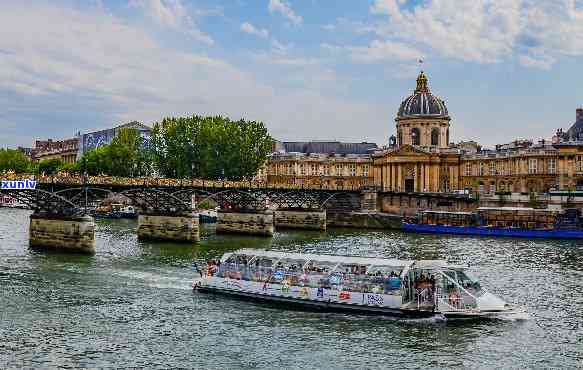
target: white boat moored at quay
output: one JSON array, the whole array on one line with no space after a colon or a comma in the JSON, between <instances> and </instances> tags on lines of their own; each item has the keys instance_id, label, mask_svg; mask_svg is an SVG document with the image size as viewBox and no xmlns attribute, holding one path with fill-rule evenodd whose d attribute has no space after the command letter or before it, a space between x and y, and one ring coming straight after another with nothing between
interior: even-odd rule
<instances>
[{"instance_id":1,"label":"white boat moored at quay","mask_svg":"<svg viewBox=\"0 0 583 370\"><path fill-rule=\"evenodd\" d=\"M439 317L449 319L524 317L524 308L506 303L498 297L488 292L461 266L453 265L441 260L406 260L366 257L294 253L249 249L242 249L231 253L225 253L219 261L207 261L206 267L199 271L201 276L193 281L193 288L199 292L224 294L240 298L266 302L291 304L308 309L410 317Z\"/></svg>"}]
</instances>

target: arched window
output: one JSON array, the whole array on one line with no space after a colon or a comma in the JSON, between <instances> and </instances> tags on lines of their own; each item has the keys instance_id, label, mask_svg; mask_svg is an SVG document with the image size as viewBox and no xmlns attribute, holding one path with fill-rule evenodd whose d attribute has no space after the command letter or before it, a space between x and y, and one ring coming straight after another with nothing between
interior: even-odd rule
<instances>
[{"instance_id":1,"label":"arched window","mask_svg":"<svg viewBox=\"0 0 583 370\"><path fill-rule=\"evenodd\" d=\"M439 137L440 133L438 128L433 128L431 131L431 145L434 146L439 146Z\"/></svg>"},{"instance_id":2,"label":"arched window","mask_svg":"<svg viewBox=\"0 0 583 370\"><path fill-rule=\"evenodd\" d=\"M412 145L420 145L420 130L417 128L412 128L411 131L411 135Z\"/></svg>"},{"instance_id":3,"label":"arched window","mask_svg":"<svg viewBox=\"0 0 583 370\"><path fill-rule=\"evenodd\" d=\"M402 131L400 128L398 131L398 146L403 145L403 136Z\"/></svg>"}]
</instances>

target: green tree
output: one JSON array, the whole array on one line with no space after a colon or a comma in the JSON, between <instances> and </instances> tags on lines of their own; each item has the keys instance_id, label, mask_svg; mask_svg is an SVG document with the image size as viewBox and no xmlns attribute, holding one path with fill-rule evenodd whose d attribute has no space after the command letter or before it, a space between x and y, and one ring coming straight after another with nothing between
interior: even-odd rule
<instances>
[{"instance_id":1,"label":"green tree","mask_svg":"<svg viewBox=\"0 0 583 370\"><path fill-rule=\"evenodd\" d=\"M9 149L0 149L0 172L7 171L11 170L17 173L22 173L30 171L32 167L31 161L21 152L17 150Z\"/></svg>"},{"instance_id":2,"label":"green tree","mask_svg":"<svg viewBox=\"0 0 583 370\"><path fill-rule=\"evenodd\" d=\"M59 159L55 158L53 159L48 159L39 161L38 165L35 170L38 174L42 174L43 173L47 175L50 175L55 173L58 172L59 168L65 164Z\"/></svg>"},{"instance_id":3,"label":"green tree","mask_svg":"<svg viewBox=\"0 0 583 370\"><path fill-rule=\"evenodd\" d=\"M273 140L262 122L240 120L235 121L219 116L209 117L193 116L182 118L166 118L160 123L154 123L151 142L153 161L156 168L161 175L168 177L182 178L197 177L212 179L219 179L238 180L252 178L265 163L272 147Z\"/></svg>"},{"instance_id":4,"label":"green tree","mask_svg":"<svg viewBox=\"0 0 583 370\"><path fill-rule=\"evenodd\" d=\"M86 172L91 175L95 175L102 174L125 177L132 177L149 175L152 171L152 163L149 150L146 146L145 140L141 136L138 130L125 128L120 130L113 140L111 144L102 146L85 153L75 167L81 172Z\"/></svg>"}]
</instances>

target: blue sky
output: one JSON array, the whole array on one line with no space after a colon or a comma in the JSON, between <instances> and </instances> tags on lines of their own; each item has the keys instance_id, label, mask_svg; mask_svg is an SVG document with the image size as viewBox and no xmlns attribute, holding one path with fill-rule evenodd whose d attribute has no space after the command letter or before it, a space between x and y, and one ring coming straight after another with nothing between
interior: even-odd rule
<instances>
[{"instance_id":1,"label":"blue sky","mask_svg":"<svg viewBox=\"0 0 583 370\"><path fill-rule=\"evenodd\" d=\"M550 138L558 127L567 128L575 121L575 109L583 104L583 0L224 0L103 0L23 1L3 0L0 10L0 147L31 146L35 139L71 137L78 131L106 128L135 119L150 125L164 117L191 114L219 114L265 122L274 137L281 140L318 140L373 141L383 146L394 131L394 117L401 101L413 91L419 67L417 61L422 57L432 92L446 100L452 119L452 141L475 140L487 146L520 138Z\"/></svg>"}]
</instances>

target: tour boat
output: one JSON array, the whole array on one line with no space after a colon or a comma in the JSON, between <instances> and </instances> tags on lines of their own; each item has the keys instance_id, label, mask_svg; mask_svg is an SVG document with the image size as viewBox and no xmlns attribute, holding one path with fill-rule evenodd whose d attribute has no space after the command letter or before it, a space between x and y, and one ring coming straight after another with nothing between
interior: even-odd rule
<instances>
[{"instance_id":1,"label":"tour boat","mask_svg":"<svg viewBox=\"0 0 583 370\"><path fill-rule=\"evenodd\" d=\"M208 261L206 267L198 271L201 276L193 281L193 290L206 293L217 293L251 300L299 306L306 309L410 317L436 317L445 319L493 318L515 316L525 312L523 308L506 303L501 299L485 290L476 279L469 274L464 267L449 264L441 260L404 260L380 258L294 253L249 249L242 249L231 253L225 253L219 261Z\"/></svg>"},{"instance_id":2,"label":"tour boat","mask_svg":"<svg viewBox=\"0 0 583 370\"><path fill-rule=\"evenodd\" d=\"M403 222L402 227L404 231L420 233L426 233L506 237L569 239L583 239L582 221L578 209L554 210L512 207L482 207L473 212L419 211L416 220L407 220Z\"/></svg>"}]
</instances>

